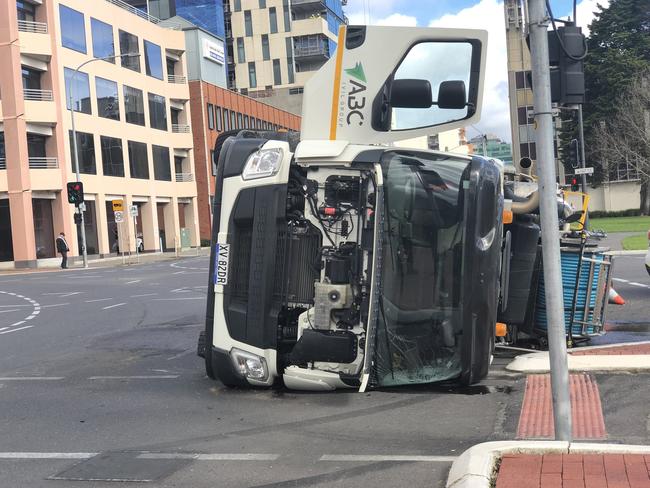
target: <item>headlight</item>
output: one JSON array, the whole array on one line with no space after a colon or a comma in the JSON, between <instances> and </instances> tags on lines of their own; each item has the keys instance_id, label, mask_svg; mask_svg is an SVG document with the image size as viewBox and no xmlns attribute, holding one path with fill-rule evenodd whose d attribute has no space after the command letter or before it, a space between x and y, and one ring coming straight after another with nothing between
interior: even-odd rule
<instances>
[{"instance_id":1,"label":"headlight","mask_svg":"<svg viewBox=\"0 0 650 488\"><path fill-rule=\"evenodd\" d=\"M255 153L251 155L247 161L242 174L243 180L249 180L272 176L278 173L283 156L283 150L280 148L259 150Z\"/></svg>"},{"instance_id":2,"label":"headlight","mask_svg":"<svg viewBox=\"0 0 650 488\"><path fill-rule=\"evenodd\" d=\"M245 377L260 381L266 381L268 377L268 369L264 358L248 352L233 348L230 353L236 371Z\"/></svg>"}]
</instances>

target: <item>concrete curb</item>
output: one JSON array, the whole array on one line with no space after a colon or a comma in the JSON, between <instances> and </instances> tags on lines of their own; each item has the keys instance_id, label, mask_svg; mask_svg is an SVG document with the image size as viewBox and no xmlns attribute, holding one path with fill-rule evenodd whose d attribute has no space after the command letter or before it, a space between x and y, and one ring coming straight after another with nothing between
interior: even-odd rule
<instances>
[{"instance_id":1,"label":"concrete curb","mask_svg":"<svg viewBox=\"0 0 650 488\"><path fill-rule=\"evenodd\" d=\"M570 371L578 372L589 371L630 372L650 371L650 355L577 355L568 354L568 366ZM548 373L550 370L549 357L548 352L540 352L517 356L513 361L506 366L507 370L525 373Z\"/></svg>"},{"instance_id":2,"label":"concrete curb","mask_svg":"<svg viewBox=\"0 0 650 488\"><path fill-rule=\"evenodd\" d=\"M644 255L649 251L646 249L644 250L623 250L609 251L604 253L605 255L616 256L625 256L640 255Z\"/></svg>"},{"instance_id":3,"label":"concrete curb","mask_svg":"<svg viewBox=\"0 0 650 488\"><path fill-rule=\"evenodd\" d=\"M499 442L489 442L476 445L467 450L453 463L448 476L446 488L490 488L497 472L497 464L501 457L506 454L581 453L650 454L650 446L587 443L572 443L561 441L503 441Z\"/></svg>"}]
</instances>

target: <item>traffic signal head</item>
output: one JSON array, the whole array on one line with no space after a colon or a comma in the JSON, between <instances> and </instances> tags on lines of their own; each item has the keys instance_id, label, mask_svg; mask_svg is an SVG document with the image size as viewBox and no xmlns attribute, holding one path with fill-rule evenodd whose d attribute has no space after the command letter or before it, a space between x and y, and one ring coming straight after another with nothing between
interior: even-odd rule
<instances>
[{"instance_id":1,"label":"traffic signal head","mask_svg":"<svg viewBox=\"0 0 650 488\"><path fill-rule=\"evenodd\" d=\"M569 160L573 168L577 168L579 164L579 141L576 139L572 139L569 146Z\"/></svg>"},{"instance_id":2,"label":"traffic signal head","mask_svg":"<svg viewBox=\"0 0 650 488\"><path fill-rule=\"evenodd\" d=\"M82 223L82 214L80 213L74 213L74 222L77 226L78 225Z\"/></svg>"},{"instance_id":3,"label":"traffic signal head","mask_svg":"<svg viewBox=\"0 0 650 488\"><path fill-rule=\"evenodd\" d=\"M574 177L571 177L571 190L575 192L579 191L580 187L578 180L576 176L572 176Z\"/></svg>"},{"instance_id":4,"label":"traffic signal head","mask_svg":"<svg viewBox=\"0 0 650 488\"><path fill-rule=\"evenodd\" d=\"M82 182L68 182L67 185L68 202L77 206L84 202L84 193L83 186Z\"/></svg>"}]
</instances>

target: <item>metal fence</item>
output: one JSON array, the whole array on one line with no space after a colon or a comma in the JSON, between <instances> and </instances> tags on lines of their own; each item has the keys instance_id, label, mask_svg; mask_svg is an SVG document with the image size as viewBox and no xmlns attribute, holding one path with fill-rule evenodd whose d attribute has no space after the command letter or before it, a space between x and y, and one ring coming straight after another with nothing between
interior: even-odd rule
<instances>
[{"instance_id":1,"label":"metal fence","mask_svg":"<svg viewBox=\"0 0 650 488\"><path fill-rule=\"evenodd\" d=\"M54 169L58 168L58 159L55 157L29 157L29 169Z\"/></svg>"},{"instance_id":2,"label":"metal fence","mask_svg":"<svg viewBox=\"0 0 650 488\"><path fill-rule=\"evenodd\" d=\"M43 34L48 34L48 29L47 24L43 22L39 22L22 20L18 20L18 30L24 32L36 33Z\"/></svg>"},{"instance_id":3,"label":"metal fence","mask_svg":"<svg viewBox=\"0 0 650 488\"><path fill-rule=\"evenodd\" d=\"M24 89L24 99L30 101L53 101L53 94L52 90L32 89Z\"/></svg>"},{"instance_id":4,"label":"metal fence","mask_svg":"<svg viewBox=\"0 0 650 488\"><path fill-rule=\"evenodd\" d=\"M192 173L176 173L175 176L175 181L178 182L190 182L194 181L194 178Z\"/></svg>"},{"instance_id":5,"label":"metal fence","mask_svg":"<svg viewBox=\"0 0 650 488\"><path fill-rule=\"evenodd\" d=\"M189 133L190 131L190 126L185 124L172 124L172 132L175 133Z\"/></svg>"}]
</instances>

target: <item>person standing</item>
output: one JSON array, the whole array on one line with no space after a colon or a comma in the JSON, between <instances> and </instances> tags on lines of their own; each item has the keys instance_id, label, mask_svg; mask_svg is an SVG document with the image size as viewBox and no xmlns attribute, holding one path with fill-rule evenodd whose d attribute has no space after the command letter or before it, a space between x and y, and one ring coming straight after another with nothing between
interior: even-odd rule
<instances>
[{"instance_id":1,"label":"person standing","mask_svg":"<svg viewBox=\"0 0 650 488\"><path fill-rule=\"evenodd\" d=\"M65 239L65 235L62 231L56 239L56 246L57 250L62 256L61 269L67 269L67 255L69 251L69 248Z\"/></svg>"}]
</instances>

